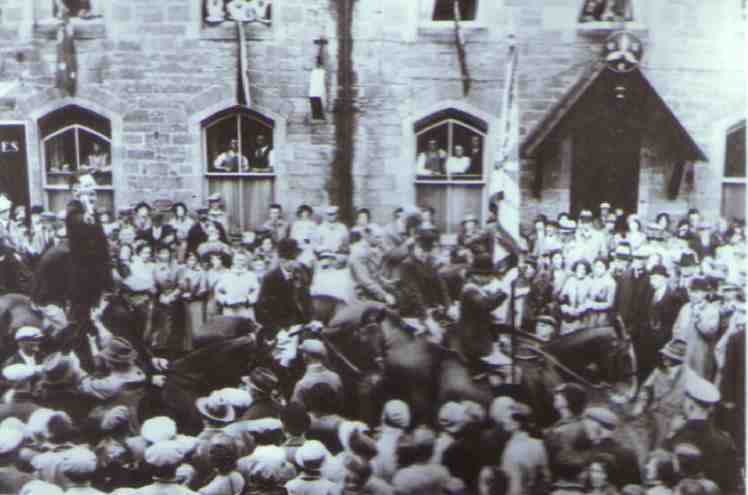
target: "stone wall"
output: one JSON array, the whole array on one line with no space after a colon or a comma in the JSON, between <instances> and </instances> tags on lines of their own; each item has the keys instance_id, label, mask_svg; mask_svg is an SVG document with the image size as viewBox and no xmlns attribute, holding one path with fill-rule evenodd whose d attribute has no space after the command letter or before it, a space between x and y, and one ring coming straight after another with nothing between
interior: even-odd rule
<instances>
[{"instance_id":1,"label":"stone wall","mask_svg":"<svg viewBox=\"0 0 748 495\"><path fill-rule=\"evenodd\" d=\"M489 123L487 159L494 160L509 33L515 33L519 50L519 86L522 134L526 135L598 56L602 38L578 33L576 21L580 1L572 0L497 0L480 2L478 21L464 25L466 60L472 85L465 97L451 22L439 25L419 19L416 0L353 1L350 96L354 110L352 152L333 168L341 132L334 127L339 79L338 1L334 0L275 0L273 27L251 26L247 52L253 107L276 121L276 143L280 164L275 197L291 211L304 202L317 207L335 201L335 167L351 167L353 189L352 205L371 207L376 221L386 222L395 206L415 202L413 121L450 106L478 115ZM32 201L40 202L43 196L36 118L71 101L98 110L113 120L113 155L118 160L115 181L117 207L160 197L201 205L207 195L199 120L234 103L238 46L232 29L203 29L197 0L111 0L107 13L105 37L77 40L80 85L76 100L66 100L54 87L56 48L53 40L34 33L30 0L0 0L0 81L23 80L13 97L0 102L0 119L27 120L30 130L29 151ZM641 1L643 34L647 42L644 72L711 160L696 167L696 189L679 203L661 206L674 209L695 204L714 214L719 209L719 164L713 161L720 153L715 124L746 105L740 57L738 0L719 0L720 8L698 0L669 0L653 6ZM568 208L568 176L553 170L541 205L530 192L534 168L525 162L522 172L524 216ZM330 40L323 54L327 73L328 107L325 121L311 121L307 92L318 49L312 41L322 35ZM661 196L648 191L652 210L660 209ZM653 166L644 165L643 174L652 173Z\"/></svg>"}]
</instances>

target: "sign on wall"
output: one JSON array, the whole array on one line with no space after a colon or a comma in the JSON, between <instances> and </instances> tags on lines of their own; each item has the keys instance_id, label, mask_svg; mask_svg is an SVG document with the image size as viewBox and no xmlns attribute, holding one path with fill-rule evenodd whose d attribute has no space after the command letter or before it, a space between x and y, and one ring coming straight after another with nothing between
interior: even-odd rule
<instances>
[{"instance_id":1,"label":"sign on wall","mask_svg":"<svg viewBox=\"0 0 748 495\"><path fill-rule=\"evenodd\" d=\"M28 172L28 160L25 123L8 123L0 122L0 193L5 194L13 204L21 204L29 206Z\"/></svg>"}]
</instances>

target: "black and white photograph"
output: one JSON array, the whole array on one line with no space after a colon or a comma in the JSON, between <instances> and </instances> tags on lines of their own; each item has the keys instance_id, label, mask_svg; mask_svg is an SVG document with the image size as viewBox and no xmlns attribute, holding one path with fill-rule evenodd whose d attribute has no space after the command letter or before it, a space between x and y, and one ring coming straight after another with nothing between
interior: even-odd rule
<instances>
[{"instance_id":1,"label":"black and white photograph","mask_svg":"<svg viewBox=\"0 0 748 495\"><path fill-rule=\"evenodd\" d=\"M0 0L0 495L741 495L746 493L746 293L748 277L746 141L748 106L747 0Z\"/></svg>"}]
</instances>

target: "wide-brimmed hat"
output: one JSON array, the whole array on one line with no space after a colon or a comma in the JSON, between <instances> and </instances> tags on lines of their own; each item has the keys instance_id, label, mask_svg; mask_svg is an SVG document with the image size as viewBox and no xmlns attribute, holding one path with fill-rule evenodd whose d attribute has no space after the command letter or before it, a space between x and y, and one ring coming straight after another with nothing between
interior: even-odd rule
<instances>
[{"instance_id":1,"label":"wide-brimmed hat","mask_svg":"<svg viewBox=\"0 0 748 495\"><path fill-rule=\"evenodd\" d=\"M197 399L196 406L202 416L214 422L227 423L234 421L236 417L235 410L223 398L213 393L211 396Z\"/></svg>"},{"instance_id":2,"label":"wide-brimmed hat","mask_svg":"<svg viewBox=\"0 0 748 495\"><path fill-rule=\"evenodd\" d=\"M105 346L100 355L101 358L106 361L116 363L131 363L137 359L137 353L130 342L120 337L113 337L111 341Z\"/></svg>"},{"instance_id":3,"label":"wide-brimmed hat","mask_svg":"<svg viewBox=\"0 0 748 495\"><path fill-rule=\"evenodd\" d=\"M650 269L650 276L653 276L658 275L667 278L669 278L669 274L666 267L662 265L656 265Z\"/></svg>"},{"instance_id":4,"label":"wide-brimmed hat","mask_svg":"<svg viewBox=\"0 0 748 495\"><path fill-rule=\"evenodd\" d=\"M138 203L133 207L133 211L136 212L140 209L142 208L146 208L150 214L151 210L152 212L152 208L146 201L142 201Z\"/></svg>"},{"instance_id":5,"label":"wide-brimmed hat","mask_svg":"<svg viewBox=\"0 0 748 495\"><path fill-rule=\"evenodd\" d=\"M675 361L682 363L685 358L687 348L687 344L684 340L678 339L673 339L666 344L659 352L663 355Z\"/></svg>"}]
</instances>

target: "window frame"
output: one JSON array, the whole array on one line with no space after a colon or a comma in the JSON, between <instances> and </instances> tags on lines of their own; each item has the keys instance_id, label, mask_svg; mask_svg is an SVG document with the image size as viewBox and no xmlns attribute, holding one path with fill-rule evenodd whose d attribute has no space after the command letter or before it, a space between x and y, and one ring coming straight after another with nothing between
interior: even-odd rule
<instances>
[{"instance_id":1,"label":"window frame","mask_svg":"<svg viewBox=\"0 0 748 495\"><path fill-rule=\"evenodd\" d=\"M748 142L748 129L746 125L746 120L741 120L728 126L722 136L722 141L723 151L722 159L719 164L721 170L720 191L720 215L724 215L724 206L726 186L742 186L744 195L748 195L748 173L742 177L736 176L730 176L726 175L727 171L728 143L728 139L731 133L738 131L742 128L746 133L746 139ZM745 150L742 158L745 160Z\"/></svg>"},{"instance_id":2,"label":"window frame","mask_svg":"<svg viewBox=\"0 0 748 495\"><path fill-rule=\"evenodd\" d=\"M448 20L434 20L431 18L424 18L422 14L424 2L429 2L433 3L437 0L418 0L415 4L416 13L418 20L418 28L454 29L454 19ZM487 9L486 4L487 0L474 0L476 3L474 20L464 20L460 21L460 27L466 29L477 29L486 28L485 16ZM433 18L433 10L431 16Z\"/></svg>"},{"instance_id":3,"label":"window frame","mask_svg":"<svg viewBox=\"0 0 748 495\"><path fill-rule=\"evenodd\" d=\"M69 186L66 184L53 185L55 184L48 184L48 178L50 174L62 177L70 177L80 169L80 160L81 156L80 141L80 131L84 130L106 141L109 145L109 151L111 171L109 172L112 176L110 185L97 185L96 191L109 191L114 192L114 170L112 148L112 139L97 131L79 123L74 124L69 124L42 137L40 132L40 148L42 177L43 175L42 185L43 191L61 191L68 190ZM72 129L75 131L75 144L76 166L75 171L65 172L50 172L47 167L46 143L53 138L66 132Z\"/></svg>"},{"instance_id":4,"label":"window frame","mask_svg":"<svg viewBox=\"0 0 748 495\"><path fill-rule=\"evenodd\" d=\"M251 109L239 106L235 106L216 113L201 121L202 149L202 163L203 161L202 174L206 177L226 177L273 178L277 176L277 166L275 162L271 172L210 172L209 167L211 162L208 156L208 132L209 128L232 118L237 119L237 135L236 137L239 141L239 149L241 152L243 144L241 122L242 116L246 116L260 125L264 126L269 130L268 135L272 137L271 146L274 153L274 161L276 158L275 125L275 120ZM269 125L261 119L265 119L273 124Z\"/></svg>"},{"instance_id":5,"label":"window frame","mask_svg":"<svg viewBox=\"0 0 748 495\"><path fill-rule=\"evenodd\" d=\"M580 0L580 4L575 21L578 33L583 34L608 34L614 31L619 31L624 24L627 30L645 32L647 31L647 25L644 20L645 14L645 7L644 3L637 0L629 0L631 5L633 19L630 21L581 21L582 13L587 0Z\"/></svg>"}]
</instances>

